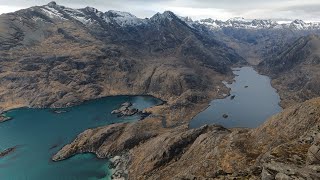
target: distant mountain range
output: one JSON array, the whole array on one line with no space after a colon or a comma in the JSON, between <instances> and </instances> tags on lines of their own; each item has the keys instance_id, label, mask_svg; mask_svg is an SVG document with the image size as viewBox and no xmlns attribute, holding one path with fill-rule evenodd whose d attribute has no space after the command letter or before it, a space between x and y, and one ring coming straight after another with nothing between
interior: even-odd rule
<instances>
[{"instance_id":1,"label":"distant mountain range","mask_svg":"<svg viewBox=\"0 0 320 180\"><path fill-rule=\"evenodd\" d=\"M209 27L214 30L217 29L228 28L251 29L281 29L302 30L309 30L320 29L320 23L316 22L312 23L307 23L301 20L295 20L289 23L278 23L277 21L269 20L257 19L251 20L247 20L243 18L233 18L226 21L215 20L208 18L210 19L204 19L197 21L190 21L188 22L203 24L208 26Z\"/></svg>"},{"instance_id":2,"label":"distant mountain range","mask_svg":"<svg viewBox=\"0 0 320 180\"><path fill-rule=\"evenodd\" d=\"M54 2L52 2L47 5L43 6L39 9L39 7L33 7L33 9L37 9L43 12L49 17L54 19L67 20L73 19L87 25L96 23L99 21L103 21L112 24L122 26L136 26L147 25L152 22L156 21L160 21L165 18L172 19L173 15L174 16L178 17L192 27L195 27L200 24L208 26L210 29L215 30L226 28L253 29L280 29L303 30L309 30L320 29L320 23L315 22L313 23L307 23L301 20L295 20L290 23L278 23L277 21L260 19L248 20L241 18L233 18L226 21L216 20L210 18L194 21L188 17L182 17L176 16L173 12L167 11L163 13L158 13L150 18L141 19L130 13L111 10L106 12L102 12L96 9L91 7L87 7L83 9L73 9L58 5ZM46 21L46 18L38 16L34 14L33 20L38 21Z\"/></svg>"}]
</instances>

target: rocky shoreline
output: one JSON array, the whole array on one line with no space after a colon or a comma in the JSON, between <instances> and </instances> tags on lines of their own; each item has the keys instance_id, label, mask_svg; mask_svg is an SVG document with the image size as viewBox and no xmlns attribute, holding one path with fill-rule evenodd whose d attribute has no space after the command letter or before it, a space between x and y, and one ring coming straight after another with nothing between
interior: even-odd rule
<instances>
[{"instance_id":1,"label":"rocky shoreline","mask_svg":"<svg viewBox=\"0 0 320 180\"><path fill-rule=\"evenodd\" d=\"M0 158L2 158L14 152L15 150L16 152L17 146L15 146L10 148L9 148L1 152L0 153Z\"/></svg>"},{"instance_id":2,"label":"rocky shoreline","mask_svg":"<svg viewBox=\"0 0 320 180\"><path fill-rule=\"evenodd\" d=\"M131 116L132 116L138 113L140 111L137 109L132 107L133 104L130 102L126 102L122 104L121 103L120 108L116 109L111 112L111 114L117 114L118 117Z\"/></svg>"},{"instance_id":3,"label":"rocky shoreline","mask_svg":"<svg viewBox=\"0 0 320 180\"><path fill-rule=\"evenodd\" d=\"M110 158L110 167L112 175L111 174L111 179L116 180L124 180L129 179L128 172L128 166L130 162L130 156L128 152L124 152L119 156L117 156Z\"/></svg>"},{"instance_id":4,"label":"rocky shoreline","mask_svg":"<svg viewBox=\"0 0 320 180\"><path fill-rule=\"evenodd\" d=\"M11 117L9 117L4 114L0 114L0 123L1 123L14 119Z\"/></svg>"},{"instance_id":5,"label":"rocky shoreline","mask_svg":"<svg viewBox=\"0 0 320 180\"><path fill-rule=\"evenodd\" d=\"M195 129L190 129L183 125L172 128L163 128L160 120L149 117L145 120L132 123L118 124L86 130L77 137L72 143L65 146L53 157L54 161L62 160L79 153L92 152L101 158L113 158L113 178L126 179L129 175L131 179L195 179L204 179L208 178L219 179L241 178L248 179L264 179L262 180L285 178L320 179L319 153L320 145L319 141L320 127L320 97L291 107L272 117L261 126L254 129L247 129L241 128L229 129L219 126L205 126Z\"/></svg>"}]
</instances>

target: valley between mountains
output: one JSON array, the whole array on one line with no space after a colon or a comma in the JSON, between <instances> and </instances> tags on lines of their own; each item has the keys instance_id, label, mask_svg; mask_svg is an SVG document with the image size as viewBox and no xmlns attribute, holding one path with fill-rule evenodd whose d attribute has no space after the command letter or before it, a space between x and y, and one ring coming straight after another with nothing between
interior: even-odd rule
<instances>
[{"instance_id":1,"label":"valley between mountains","mask_svg":"<svg viewBox=\"0 0 320 180\"><path fill-rule=\"evenodd\" d=\"M164 104L146 109L151 115L142 120L129 123L120 123L86 130L77 136L74 141L66 145L52 157L52 161L61 161L80 153L94 153L100 158L108 158L121 164L113 175L115 179L262 179L320 179L320 84L319 80L320 60L320 25L316 23L306 23L300 20L287 24L279 24L270 20L257 20L231 19L225 22L209 19L193 21L189 18L180 17L169 11L158 13L150 18L141 19L129 13L116 11L101 12L94 8L72 9L52 2L43 6L37 6L11 13L0 15L0 107L2 111L22 107L43 108L47 107L54 108L73 106L88 100L117 95L150 95L163 100ZM260 73L270 77L281 98L282 112L269 118L265 123L256 128L226 128L219 125L208 125L193 129L188 128L189 121L196 115L207 107L211 100L224 97L230 91L223 82L232 82L234 75L231 68L251 65Z\"/></svg>"}]
</instances>

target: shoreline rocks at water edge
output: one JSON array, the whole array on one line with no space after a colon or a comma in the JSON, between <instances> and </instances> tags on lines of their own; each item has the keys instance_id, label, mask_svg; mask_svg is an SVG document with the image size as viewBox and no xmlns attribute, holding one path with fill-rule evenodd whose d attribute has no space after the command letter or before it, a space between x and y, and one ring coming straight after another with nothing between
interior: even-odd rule
<instances>
[{"instance_id":1,"label":"shoreline rocks at water edge","mask_svg":"<svg viewBox=\"0 0 320 180\"><path fill-rule=\"evenodd\" d=\"M15 146L10 148L3 150L5 151L0 152L0 158L4 157L12 153L16 150L17 146Z\"/></svg>"},{"instance_id":2,"label":"shoreline rocks at water edge","mask_svg":"<svg viewBox=\"0 0 320 180\"><path fill-rule=\"evenodd\" d=\"M14 119L11 117L9 117L4 114L0 114L0 123L8 121Z\"/></svg>"},{"instance_id":3,"label":"shoreline rocks at water edge","mask_svg":"<svg viewBox=\"0 0 320 180\"><path fill-rule=\"evenodd\" d=\"M112 114L117 114L118 117L128 116L132 116L138 113L139 111L138 109L134 108L132 108L132 103L128 102L124 102L126 103L121 104L120 108L118 109L113 110L111 113Z\"/></svg>"},{"instance_id":4,"label":"shoreline rocks at water edge","mask_svg":"<svg viewBox=\"0 0 320 180\"><path fill-rule=\"evenodd\" d=\"M128 179L128 165L130 161L130 157L128 153L123 153L122 155L118 156L116 156L110 159L110 164L109 168L111 169L112 176L111 174L111 179L116 180L124 180Z\"/></svg>"}]
</instances>

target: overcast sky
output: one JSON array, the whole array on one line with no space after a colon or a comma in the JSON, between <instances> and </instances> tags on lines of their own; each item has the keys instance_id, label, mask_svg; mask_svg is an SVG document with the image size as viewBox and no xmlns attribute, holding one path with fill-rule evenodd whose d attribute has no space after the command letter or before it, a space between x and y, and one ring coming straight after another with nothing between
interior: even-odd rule
<instances>
[{"instance_id":1,"label":"overcast sky","mask_svg":"<svg viewBox=\"0 0 320 180\"><path fill-rule=\"evenodd\" d=\"M181 16L189 16L195 19L206 18L210 17L216 19L226 20L233 17L243 17L247 19L252 19L256 18L261 19L287 20L300 19L307 21L320 21L320 0L144 0L66 0L56 0L57 3L63 5L74 8L82 8L88 6L95 7L101 11L114 10L127 11L141 18L149 17L158 12L162 12L166 10L169 10ZM41 5L46 4L50 1L36 0L0 0L0 13L10 12L36 5Z\"/></svg>"}]
</instances>

